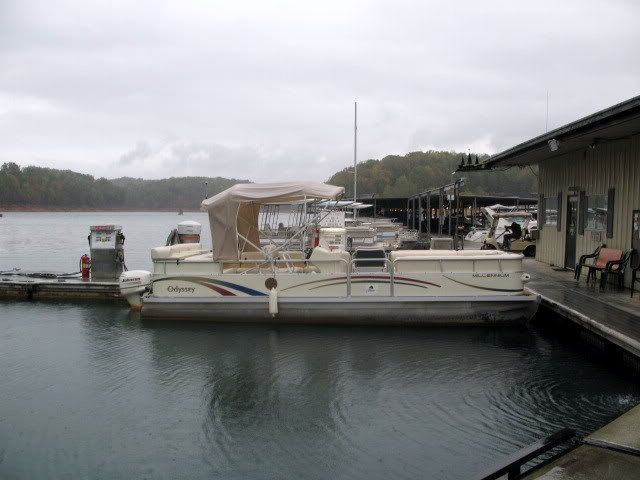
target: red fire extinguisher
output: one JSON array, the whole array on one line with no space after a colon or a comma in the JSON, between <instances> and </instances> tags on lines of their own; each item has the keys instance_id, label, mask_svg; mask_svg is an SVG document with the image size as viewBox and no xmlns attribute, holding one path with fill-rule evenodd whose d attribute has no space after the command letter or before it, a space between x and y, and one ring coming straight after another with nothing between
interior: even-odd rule
<instances>
[{"instance_id":1,"label":"red fire extinguisher","mask_svg":"<svg viewBox=\"0 0 640 480\"><path fill-rule=\"evenodd\" d=\"M313 245L314 247L318 247L320 243L320 230L319 228L315 228L314 233L314 240Z\"/></svg>"},{"instance_id":2,"label":"red fire extinguisher","mask_svg":"<svg viewBox=\"0 0 640 480\"><path fill-rule=\"evenodd\" d=\"M90 263L91 265L90 257L86 254L84 254L80 259L80 263L81 275L83 279L89 279L90 275Z\"/></svg>"}]
</instances>

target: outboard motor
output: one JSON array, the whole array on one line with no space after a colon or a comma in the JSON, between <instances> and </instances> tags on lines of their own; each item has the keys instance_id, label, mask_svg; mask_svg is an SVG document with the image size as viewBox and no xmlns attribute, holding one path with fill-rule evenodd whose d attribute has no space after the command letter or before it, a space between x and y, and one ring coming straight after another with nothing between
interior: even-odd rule
<instances>
[{"instance_id":1,"label":"outboard motor","mask_svg":"<svg viewBox=\"0 0 640 480\"><path fill-rule=\"evenodd\" d=\"M142 306L142 295L146 292L150 290L152 284L151 277L151 272L140 270L125 271L120 277L119 282L120 293L128 302L132 310L139 311Z\"/></svg>"},{"instance_id":2,"label":"outboard motor","mask_svg":"<svg viewBox=\"0 0 640 480\"><path fill-rule=\"evenodd\" d=\"M166 246L189 243L200 243L201 224L194 221L183 221L178 224L176 229L172 230L167 239Z\"/></svg>"}]
</instances>

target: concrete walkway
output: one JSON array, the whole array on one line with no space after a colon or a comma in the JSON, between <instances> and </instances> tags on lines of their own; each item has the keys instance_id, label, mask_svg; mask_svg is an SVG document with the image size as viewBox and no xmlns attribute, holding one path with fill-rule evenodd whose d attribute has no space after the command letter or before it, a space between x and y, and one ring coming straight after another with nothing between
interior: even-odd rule
<instances>
[{"instance_id":1,"label":"concrete walkway","mask_svg":"<svg viewBox=\"0 0 640 480\"><path fill-rule=\"evenodd\" d=\"M583 444L551 463L525 477L529 480L578 480L623 479L627 480L640 479L640 406L637 406L604 427L584 439Z\"/></svg>"},{"instance_id":2,"label":"concrete walkway","mask_svg":"<svg viewBox=\"0 0 640 480\"><path fill-rule=\"evenodd\" d=\"M541 295L543 305L563 316L568 318L619 346L640 358L640 293L636 293L631 299L629 290L619 291L613 286L609 286L606 292L601 292L597 286L585 284L586 275L582 275L579 285L573 278L573 272L564 270L555 270L549 266L531 259L525 259L524 270L531 274L532 279L528 285L529 289Z\"/></svg>"}]
</instances>

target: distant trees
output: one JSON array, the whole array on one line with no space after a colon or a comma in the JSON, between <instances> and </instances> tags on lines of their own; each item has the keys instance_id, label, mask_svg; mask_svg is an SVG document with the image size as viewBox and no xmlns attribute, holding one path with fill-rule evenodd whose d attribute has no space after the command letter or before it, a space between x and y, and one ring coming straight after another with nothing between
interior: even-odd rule
<instances>
[{"instance_id":1,"label":"distant trees","mask_svg":"<svg viewBox=\"0 0 640 480\"><path fill-rule=\"evenodd\" d=\"M248 183L248 180L230 179L219 177L175 177L158 180L146 180L138 178L123 177L109 181L114 185L122 189L124 193L124 204L127 208L156 209L198 209L205 195L212 196L238 183Z\"/></svg>"},{"instance_id":2,"label":"distant trees","mask_svg":"<svg viewBox=\"0 0 640 480\"><path fill-rule=\"evenodd\" d=\"M80 207L97 208L110 204L117 204L122 202L123 192L108 181L104 179L95 180L92 176L78 173L68 170L60 170L31 166L22 168L14 163L5 163L0 168L0 205L56 207Z\"/></svg>"},{"instance_id":3,"label":"distant trees","mask_svg":"<svg viewBox=\"0 0 640 480\"><path fill-rule=\"evenodd\" d=\"M22 168L14 163L4 163L0 168L0 208L15 207L56 208L126 209L159 210L197 209L205 195L211 196L237 183L247 183L247 180L231 179L219 177L184 177L153 180L125 177L109 180L71 171L29 166ZM410 153L404 156L392 155L379 160L368 160L358 164L358 193L363 194L376 194L387 197L404 197L450 183L461 175L452 175L459 162L462 154L454 152L428 151ZM468 180L464 191L478 194L531 195L537 190L537 180L533 170L514 168L503 172L468 172L464 174ZM347 197L353 193L353 178L351 168L336 172L327 182L346 187Z\"/></svg>"},{"instance_id":4,"label":"distant trees","mask_svg":"<svg viewBox=\"0 0 640 480\"><path fill-rule=\"evenodd\" d=\"M387 156L380 160L368 160L358 164L357 190L359 194L375 194L386 197L404 197L450 183L463 176L468 180L464 189L468 193L528 196L537 191L537 180L534 170L513 168L507 171L481 172L468 172L452 175L460 161L462 154L457 152L437 151L427 151L425 152L413 152L403 156L393 155ZM347 168L330 176L328 183L345 187L348 196L353 194L353 174L351 168ZM488 155L479 155L480 160L486 159Z\"/></svg>"},{"instance_id":5,"label":"distant trees","mask_svg":"<svg viewBox=\"0 0 640 480\"><path fill-rule=\"evenodd\" d=\"M131 209L197 209L205 194L205 181L207 195L216 194L234 184L246 182L246 180L200 177L171 178L160 180L147 180L131 178L121 178L113 180L102 178L96 179L92 176L71 171L29 166L22 168L14 163L4 163L0 168L0 208L14 207L112 209L116 208Z\"/></svg>"}]
</instances>

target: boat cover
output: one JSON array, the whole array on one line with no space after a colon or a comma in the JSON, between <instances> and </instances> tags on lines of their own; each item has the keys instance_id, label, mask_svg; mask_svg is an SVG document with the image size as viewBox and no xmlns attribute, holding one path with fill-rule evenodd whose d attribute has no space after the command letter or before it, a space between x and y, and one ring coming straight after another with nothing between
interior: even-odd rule
<instances>
[{"instance_id":1,"label":"boat cover","mask_svg":"<svg viewBox=\"0 0 640 480\"><path fill-rule=\"evenodd\" d=\"M200 210L208 212L213 246L213 259L240 259L240 251L257 251L260 244L259 239L258 218L260 208L262 204L295 202L307 199L329 199L334 200L344 193L344 188L317 182L284 182L280 183L248 184L237 184L218 194L203 201ZM251 242L247 243L240 239L239 234Z\"/></svg>"}]
</instances>

